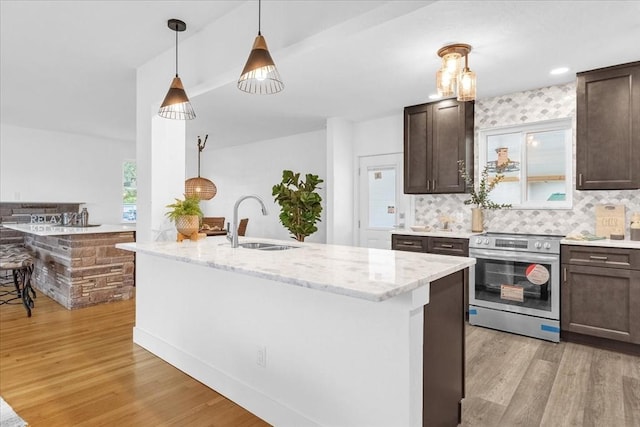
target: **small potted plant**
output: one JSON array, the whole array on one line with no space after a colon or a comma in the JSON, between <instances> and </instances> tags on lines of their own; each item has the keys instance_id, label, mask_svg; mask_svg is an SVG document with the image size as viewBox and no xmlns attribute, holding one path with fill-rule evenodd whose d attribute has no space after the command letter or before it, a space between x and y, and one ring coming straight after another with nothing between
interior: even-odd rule
<instances>
[{"instance_id":1,"label":"small potted plant","mask_svg":"<svg viewBox=\"0 0 640 427\"><path fill-rule=\"evenodd\" d=\"M308 236L317 231L316 222L320 221L322 209L321 203L322 199L320 195L315 191L323 180L318 177L318 175L306 174L305 181L300 180L300 173L294 173L289 170L283 170L282 182L272 187L272 194L274 197L274 201L280 205L281 209L279 217L282 224L286 228L291 232L293 238L301 242Z\"/></svg>"},{"instance_id":2,"label":"small potted plant","mask_svg":"<svg viewBox=\"0 0 640 427\"><path fill-rule=\"evenodd\" d=\"M500 182L504 180L504 175L498 172L493 178L489 179L488 168L486 165L480 175L480 179L477 190L473 178L468 174L465 167L464 161L458 161L460 175L465 181L469 189L470 199L464 201L464 205L476 205L472 210L472 226L471 228L473 232L482 232L484 228L483 209L495 210L505 208L511 208L511 204L499 204L494 202L489 199L489 194Z\"/></svg>"},{"instance_id":3,"label":"small potted plant","mask_svg":"<svg viewBox=\"0 0 640 427\"><path fill-rule=\"evenodd\" d=\"M191 236L199 230L200 219L204 216L199 204L200 199L196 196L190 196L192 197L187 197L183 200L179 199L175 199L175 203L166 206L166 207L172 209L165 214L169 219L175 223L177 231L184 236Z\"/></svg>"}]
</instances>

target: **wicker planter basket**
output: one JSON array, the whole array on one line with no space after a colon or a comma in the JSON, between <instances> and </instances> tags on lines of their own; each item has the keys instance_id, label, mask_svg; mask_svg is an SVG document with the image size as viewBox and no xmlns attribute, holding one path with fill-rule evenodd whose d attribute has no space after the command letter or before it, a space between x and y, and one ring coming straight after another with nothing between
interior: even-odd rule
<instances>
[{"instance_id":1,"label":"wicker planter basket","mask_svg":"<svg viewBox=\"0 0 640 427\"><path fill-rule=\"evenodd\" d=\"M177 231L182 234L186 236L190 236L194 233L197 233L199 229L200 219L199 215L185 215L177 217L175 222Z\"/></svg>"}]
</instances>

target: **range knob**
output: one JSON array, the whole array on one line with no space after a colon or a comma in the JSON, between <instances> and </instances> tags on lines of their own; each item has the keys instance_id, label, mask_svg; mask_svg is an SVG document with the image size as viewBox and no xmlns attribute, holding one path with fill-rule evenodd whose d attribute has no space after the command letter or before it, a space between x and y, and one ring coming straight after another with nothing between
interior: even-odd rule
<instances>
[{"instance_id":1,"label":"range knob","mask_svg":"<svg viewBox=\"0 0 640 427\"><path fill-rule=\"evenodd\" d=\"M539 242L535 242L534 246L535 246L536 249L540 249L542 248L542 244Z\"/></svg>"},{"instance_id":2,"label":"range knob","mask_svg":"<svg viewBox=\"0 0 640 427\"><path fill-rule=\"evenodd\" d=\"M486 245L489 245L490 241L488 238L485 238L483 243Z\"/></svg>"},{"instance_id":3,"label":"range knob","mask_svg":"<svg viewBox=\"0 0 640 427\"><path fill-rule=\"evenodd\" d=\"M551 244L549 242L545 242L543 246L546 249L551 249Z\"/></svg>"},{"instance_id":4,"label":"range knob","mask_svg":"<svg viewBox=\"0 0 640 427\"><path fill-rule=\"evenodd\" d=\"M482 242L482 238L476 238L475 243L477 244L481 244Z\"/></svg>"}]
</instances>

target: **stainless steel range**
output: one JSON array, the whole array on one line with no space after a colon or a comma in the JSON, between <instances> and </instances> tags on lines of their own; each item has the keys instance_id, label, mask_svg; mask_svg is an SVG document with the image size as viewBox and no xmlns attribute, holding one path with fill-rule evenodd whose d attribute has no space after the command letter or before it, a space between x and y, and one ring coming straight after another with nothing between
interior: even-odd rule
<instances>
[{"instance_id":1,"label":"stainless steel range","mask_svg":"<svg viewBox=\"0 0 640 427\"><path fill-rule=\"evenodd\" d=\"M556 342L560 340L559 304L560 286L560 236L489 233L471 237L469 247L469 256L476 259L475 274L471 274L469 298L469 323Z\"/></svg>"}]
</instances>

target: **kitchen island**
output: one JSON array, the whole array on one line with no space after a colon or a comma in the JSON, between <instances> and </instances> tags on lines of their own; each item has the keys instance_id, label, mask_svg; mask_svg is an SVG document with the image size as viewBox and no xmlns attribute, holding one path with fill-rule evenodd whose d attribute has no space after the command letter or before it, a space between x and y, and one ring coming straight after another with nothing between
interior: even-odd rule
<instances>
[{"instance_id":1,"label":"kitchen island","mask_svg":"<svg viewBox=\"0 0 640 427\"><path fill-rule=\"evenodd\" d=\"M159 242L118 244L118 248L136 251L136 307L135 342L275 426L393 426L456 425L459 420L461 399L464 395L464 351L463 270L475 264L475 259L343 246L254 239L250 241L294 245L293 249L272 251L231 247L224 237L210 237L197 242Z\"/></svg>"},{"instance_id":2,"label":"kitchen island","mask_svg":"<svg viewBox=\"0 0 640 427\"><path fill-rule=\"evenodd\" d=\"M116 243L135 242L135 227L130 225L103 225L87 227L64 226L47 224L15 223L4 223L3 227L25 233L24 244L34 255L34 270L32 282L33 287L47 295L68 309L74 309L114 301L130 299L134 293L134 266L135 256L129 252L115 248Z\"/></svg>"}]
</instances>

